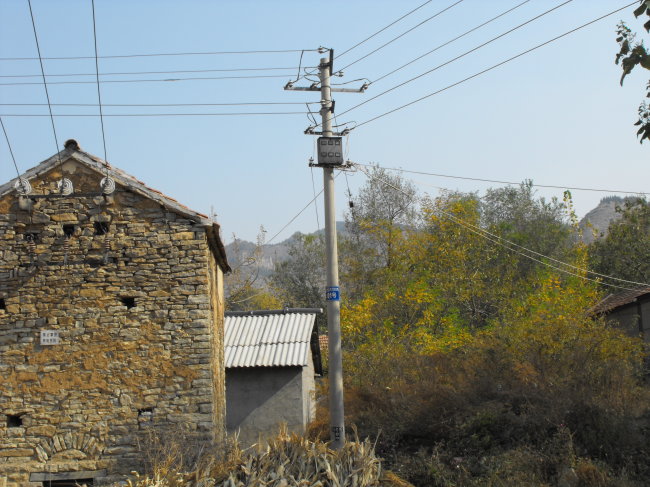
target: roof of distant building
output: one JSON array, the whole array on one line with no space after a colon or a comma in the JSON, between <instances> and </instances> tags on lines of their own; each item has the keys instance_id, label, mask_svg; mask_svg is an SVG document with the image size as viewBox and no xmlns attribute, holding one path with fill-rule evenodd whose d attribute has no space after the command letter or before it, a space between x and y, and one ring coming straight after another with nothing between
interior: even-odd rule
<instances>
[{"instance_id":1,"label":"roof of distant building","mask_svg":"<svg viewBox=\"0 0 650 487\"><path fill-rule=\"evenodd\" d=\"M597 314L602 314L607 313L617 308L636 302L641 297L645 295L650 295L650 286L646 287L643 287L631 290L626 290L622 292L608 295L592 309L592 313Z\"/></svg>"},{"instance_id":2,"label":"roof of distant building","mask_svg":"<svg viewBox=\"0 0 650 487\"><path fill-rule=\"evenodd\" d=\"M321 308L288 308L281 310L270 310L246 312L227 312L225 318L225 363L227 368L244 367L270 367L307 366L311 349L316 372L321 374L320 351L315 321L317 315L323 313Z\"/></svg>"}]
</instances>

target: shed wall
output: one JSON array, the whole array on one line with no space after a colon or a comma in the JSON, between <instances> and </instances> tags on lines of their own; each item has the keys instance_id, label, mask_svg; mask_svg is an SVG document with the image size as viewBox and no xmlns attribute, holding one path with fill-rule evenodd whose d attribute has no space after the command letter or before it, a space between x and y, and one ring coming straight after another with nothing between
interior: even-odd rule
<instances>
[{"instance_id":1,"label":"shed wall","mask_svg":"<svg viewBox=\"0 0 650 487\"><path fill-rule=\"evenodd\" d=\"M305 429L303 371L303 367L257 367L255 368L230 368L226 370L227 411L226 422L229 433L239 431L240 442L244 445L249 445L257 441L259 436L266 437L276 434L281 423L285 422L290 430L302 433Z\"/></svg>"}]
</instances>

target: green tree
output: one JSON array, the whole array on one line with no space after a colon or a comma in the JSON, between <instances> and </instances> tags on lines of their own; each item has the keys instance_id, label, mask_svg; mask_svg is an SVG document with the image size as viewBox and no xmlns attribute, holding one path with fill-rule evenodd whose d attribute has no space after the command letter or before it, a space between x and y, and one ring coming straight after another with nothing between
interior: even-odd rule
<instances>
[{"instance_id":1,"label":"green tree","mask_svg":"<svg viewBox=\"0 0 650 487\"><path fill-rule=\"evenodd\" d=\"M591 266L597 272L623 279L639 282L650 282L650 203L644 198L627 198L623 207L618 207L617 211L622 214L620 219L610 224L607 235L591 244L589 251Z\"/></svg>"},{"instance_id":2,"label":"green tree","mask_svg":"<svg viewBox=\"0 0 650 487\"><path fill-rule=\"evenodd\" d=\"M616 64L620 64L623 72L620 82L622 85L626 76L637 66L650 70L650 54L642 41L636 42L636 34L624 23L622 22L617 25L617 42L619 43L620 49L615 59ZM634 125L639 126L637 134L640 138L641 143L646 139L650 140L650 105L644 101L639 107L638 111L639 119ZM641 0L639 6L633 11L636 18L645 15L650 18L650 0ZM644 25L645 31L650 32L650 19ZM646 89L647 90L646 97L650 99L650 80Z\"/></svg>"}]
</instances>

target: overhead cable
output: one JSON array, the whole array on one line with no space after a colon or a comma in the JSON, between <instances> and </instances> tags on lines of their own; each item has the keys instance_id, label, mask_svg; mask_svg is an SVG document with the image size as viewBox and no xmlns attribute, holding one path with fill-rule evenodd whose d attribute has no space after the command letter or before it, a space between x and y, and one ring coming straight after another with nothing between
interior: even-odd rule
<instances>
[{"instance_id":1,"label":"overhead cable","mask_svg":"<svg viewBox=\"0 0 650 487\"><path fill-rule=\"evenodd\" d=\"M108 55L100 56L100 59L135 58L146 57L181 56L227 55L268 54L295 53L302 51L311 52L318 52L320 49L289 49L287 50L254 50L232 51L218 51L196 52L157 53L126 54L124 55ZM42 59L47 60L71 60L94 59L94 56L66 56L64 57L45 57L41 58L27 57L12 57L0 58L0 61L21 61Z\"/></svg>"},{"instance_id":2,"label":"overhead cable","mask_svg":"<svg viewBox=\"0 0 650 487\"><path fill-rule=\"evenodd\" d=\"M631 6L636 5L637 1L634 1L584 24L542 43L485 69L436 91L428 94L410 102L397 107L363 122L358 124L355 128L357 128L412 105L431 97L439 94L452 88L484 74L536 50L580 30ZM342 113L346 113L362 105L361 103ZM384 94L406 83L404 83L383 93ZM381 94L364 102L365 103L381 95Z\"/></svg>"},{"instance_id":3,"label":"overhead cable","mask_svg":"<svg viewBox=\"0 0 650 487\"><path fill-rule=\"evenodd\" d=\"M295 67L261 67L259 68L232 68L210 69L188 70L149 71L112 72L108 72L98 73L102 76L116 76L139 75L162 74L200 73L223 72L256 71L268 71L291 70L295 70ZM64 77L87 76L95 76L95 73L63 73L61 74L47 74L46 77ZM0 75L0 78L27 78L40 77L40 74L31 74L27 75ZM311 69L314 67L306 68L307 69Z\"/></svg>"},{"instance_id":4,"label":"overhead cable","mask_svg":"<svg viewBox=\"0 0 650 487\"><path fill-rule=\"evenodd\" d=\"M240 76L203 77L188 77L157 79L138 79L116 80L103 80L99 82L103 84L110 83L129 83L152 82L172 82L185 81L208 80L242 79L278 78L286 78L286 75L242 75ZM95 81L56 81L48 83L51 85L84 84L95 84ZM7 83L0 83L0 86L4 86L39 85L44 83L38 82L9 82Z\"/></svg>"},{"instance_id":5,"label":"overhead cable","mask_svg":"<svg viewBox=\"0 0 650 487\"><path fill-rule=\"evenodd\" d=\"M361 41L339 54L335 56L335 59L339 58L368 41L379 34L397 23L415 12L431 2L433 0L428 0L423 3L400 17Z\"/></svg>"},{"instance_id":6,"label":"overhead cable","mask_svg":"<svg viewBox=\"0 0 650 487\"><path fill-rule=\"evenodd\" d=\"M414 174L418 174L431 176L464 180L502 184L513 185L520 185L522 182L517 182L501 180L496 180L472 177L458 176L418 171L372 164L367 164L355 162L357 164L368 167L379 167L383 169L388 170ZM578 187L554 185L537 184L531 181L531 184L536 187L566 190L601 192L626 194L639 195L650 195L650 193L621 190L594 188Z\"/></svg>"},{"instance_id":7,"label":"overhead cable","mask_svg":"<svg viewBox=\"0 0 650 487\"><path fill-rule=\"evenodd\" d=\"M104 114L103 117L157 117L190 116L237 116L260 115L304 115L308 112L232 112L230 113L145 113L123 114ZM48 114L0 114L0 117L48 117ZM92 114L56 114L55 117L95 117L98 115Z\"/></svg>"},{"instance_id":8,"label":"overhead cable","mask_svg":"<svg viewBox=\"0 0 650 487\"><path fill-rule=\"evenodd\" d=\"M476 26L432 49L408 62L375 79L372 83L376 83L400 70L425 57L475 31L502 17L531 1L529 0L524 0L524 1L505 11Z\"/></svg>"},{"instance_id":9,"label":"overhead cable","mask_svg":"<svg viewBox=\"0 0 650 487\"><path fill-rule=\"evenodd\" d=\"M431 20L437 17L448 10L459 4L465 0L457 0L456 2L439 11L401 34L397 36L368 53L352 62L346 65L338 71L343 71L353 65L368 57L382 49L387 46Z\"/></svg>"},{"instance_id":10,"label":"overhead cable","mask_svg":"<svg viewBox=\"0 0 650 487\"><path fill-rule=\"evenodd\" d=\"M96 78L98 101L99 112L103 145L104 153L104 161L108 161L107 157L106 142L104 123L103 119L103 115L99 74L98 54L97 43L96 21L95 14L95 9L94 0L91 0L92 9L93 31L94 45L96 74Z\"/></svg>"},{"instance_id":11,"label":"overhead cable","mask_svg":"<svg viewBox=\"0 0 650 487\"><path fill-rule=\"evenodd\" d=\"M605 282L572 272L560 267L555 266L526 253L525 252L532 254L586 274L590 274L603 278L625 283L634 284L640 286L650 286L650 284L638 282L622 279L588 270L548 256L527 248L460 219L452 213L439 208L437 210L455 223L492 242L522 256L559 271L579 278L612 287L628 290L634 290L634 289ZM405 193L404 190L384 179L370 174L364 166L359 169L369 178L380 182L398 191Z\"/></svg>"},{"instance_id":12,"label":"overhead cable","mask_svg":"<svg viewBox=\"0 0 650 487\"><path fill-rule=\"evenodd\" d=\"M479 45L467 51L416 76L396 85L360 103L341 113L340 115L345 114L391 92L412 82L436 71L441 68L446 66L482 48L540 18L572 2L574 0L567 0L562 3L553 7L538 15Z\"/></svg>"},{"instance_id":13,"label":"overhead cable","mask_svg":"<svg viewBox=\"0 0 650 487\"><path fill-rule=\"evenodd\" d=\"M59 153L59 148L58 139L54 122L52 111L51 103L47 86L43 64L43 57L42 59L35 23L31 2L31 0L28 0L28 3L33 30L38 56L43 82L44 87L49 111L49 115L54 136L56 151L59 161L59 165L62 162Z\"/></svg>"},{"instance_id":14,"label":"overhead cable","mask_svg":"<svg viewBox=\"0 0 650 487\"><path fill-rule=\"evenodd\" d=\"M16 161L11 145L8 135L1 117L0 118L0 125L2 128L6 141L14 166L16 170L17 176L20 181L20 174Z\"/></svg>"},{"instance_id":15,"label":"overhead cable","mask_svg":"<svg viewBox=\"0 0 650 487\"><path fill-rule=\"evenodd\" d=\"M225 102L223 103L174 103L152 104L137 104L133 103L129 104L103 104L104 107L174 107L197 106L244 106L267 105L301 105L320 104L320 102ZM55 107L59 106L74 107L97 107L99 104L91 103L52 103L51 106ZM47 103L0 103L0 106L47 106Z\"/></svg>"}]
</instances>

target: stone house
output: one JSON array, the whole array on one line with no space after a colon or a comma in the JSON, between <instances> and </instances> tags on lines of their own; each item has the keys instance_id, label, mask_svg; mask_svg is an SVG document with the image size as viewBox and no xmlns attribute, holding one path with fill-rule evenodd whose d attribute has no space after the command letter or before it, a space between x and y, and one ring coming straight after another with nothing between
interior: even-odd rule
<instances>
[{"instance_id":1,"label":"stone house","mask_svg":"<svg viewBox=\"0 0 650 487\"><path fill-rule=\"evenodd\" d=\"M302 433L314 418L315 408L314 396L315 388L315 374L322 375L322 368L316 321L316 316L322 313L322 309L300 308L289 309L245 312L227 312L225 320L226 399L227 403L226 421L228 432L237 432L241 445L252 445L258 438L276 434L281 423L286 424L289 430Z\"/></svg>"},{"instance_id":2,"label":"stone house","mask_svg":"<svg viewBox=\"0 0 650 487\"><path fill-rule=\"evenodd\" d=\"M20 179L0 186L0 486L70 485L75 481L88 483L117 480L140 463L139 439L152 432L182 428L200 442L213 440L223 435L225 423L225 388L223 341L223 273L229 270L218 224L82 150L70 139L63 150L22 175Z\"/></svg>"}]
</instances>

